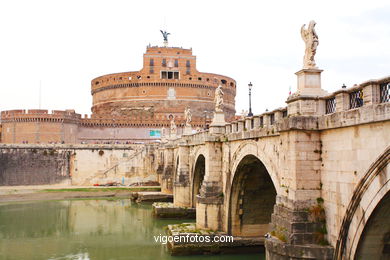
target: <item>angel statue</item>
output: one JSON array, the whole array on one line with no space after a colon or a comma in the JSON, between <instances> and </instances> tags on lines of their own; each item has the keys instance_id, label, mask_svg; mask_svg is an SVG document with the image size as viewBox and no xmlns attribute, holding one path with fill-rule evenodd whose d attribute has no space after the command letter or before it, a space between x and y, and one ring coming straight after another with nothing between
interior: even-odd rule
<instances>
[{"instance_id":1,"label":"angel statue","mask_svg":"<svg viewBox=\"0 0 390 260\"><path fill-rule=\"evenodd\" d=\"M186 122L186 126L190 126L190 122L192 121L192 115L191 111L189 107L187 107L184 112Z\"/></svg>"},{"instance_id":2,"label":"angel statue","mask_svg":"<svg viewBox=\"0 0 390 260\"><path fill-rule=\"evenodd\" d=\"M215 96L214 100L215 104L215 111L217 112L221 112L223 111L222 107L223 103L223 96L224 94L222 90L222 86L220 85L216 88L215 92Z\"/></svg>"},{"instance_id":3,"label":"angel statue","mask_svg":"<svg viewBox=\"0 0 390 260\"><path fill-rule=\"evenodd\" d=\"M305 27L305 23L301 28L301 35L306 47L305 46L304 64L303 68L316 68L316 64L314 58L316 51L317 47L319 44L318 36L314 28L316 24L316 22L312 20L309 24L307 30Z\"/></svg>"},{"instance_id":4,"label":"angel statue","mask_svg":"<svg viewBox=\"0 0 390 260\"><path fill-rule=\"evenodd\" d=\"M164 42L168 42L168 35L171 34L166 31L160 30L160 32L161 32L163 36Z\"/></svg>"}]
</instances>

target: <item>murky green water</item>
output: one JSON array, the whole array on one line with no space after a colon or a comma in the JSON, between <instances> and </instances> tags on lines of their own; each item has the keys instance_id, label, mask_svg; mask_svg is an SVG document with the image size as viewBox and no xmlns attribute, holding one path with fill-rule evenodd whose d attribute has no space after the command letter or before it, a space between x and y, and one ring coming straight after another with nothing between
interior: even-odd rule
<instances>
[{"instance_id":1,"label":"murky green water","mask_svg":"<svg viewBox=\"0 0 390 260\"><path fill-rule=\"evenodd\" d=\"M168 254L166 247L155 242L153 235L165 234L164 226L173 223L182 223L184 220L159 220L152 217L151 205L143 205L133 204L128 200L67 200L63 201L52 201L28 203L20 203L0 205L0 259L15 260L93 260L156 259L174 259L178 260L191 259L202 259L206 260L225 259L231 260L242 259L264 259L264 255L234 255L173 257Z\"/></svg>"}]
</instances>

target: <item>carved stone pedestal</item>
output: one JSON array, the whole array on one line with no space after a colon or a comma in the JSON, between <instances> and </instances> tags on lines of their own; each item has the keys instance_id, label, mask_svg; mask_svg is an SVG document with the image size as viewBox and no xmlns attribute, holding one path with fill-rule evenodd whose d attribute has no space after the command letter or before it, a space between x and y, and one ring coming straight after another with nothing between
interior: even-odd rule
<instances>
[{"instance_id":1,"label":"carved stone pedestal","mask_svg":"<svg viewBox=\"0 0 390 260\"><path fill-rule=\"evenodd\" d=\"M210 125L211 126L225 126L226 124L224 113L223 111L218 111L214 112L214 114L213 119Z\"/></svg>"},{"instance_id":2,"label":"carved stone pedestal","mask_svg":"<svg viewBox=\"0 0 390 260\"><path fill-rule=\"evenodd\" d=\"M192 133L192 129L191 125L186 125L184 129L183 135L191 135Z\"/></svg>"},{"instance_id":3,"label":"carved stone pedestal","mask_svg":"<svg viewBox=\"0 0 390 260\"><path fill-rule=\"evenodd\" d=\"M214 112L214 116L212 121L210 125L210 130L208 131L212 134L224 134L225 130L225 127L226 123L224 114L221 110L221 112Z\"/></svg>"},{"instance_id":4,"label":"carved stone pedestal","mask_svg":"<svg viewBox=\"0 0 390 260\"><path fill-rule=\"evenodd\" d=\"M297 94L299 95L316 96L323 96L329 94L321 88L321 72L324 70L316 69L303 69L295 73L297 75L298 81L298 90Z\"/></svg>"}]
</instances>

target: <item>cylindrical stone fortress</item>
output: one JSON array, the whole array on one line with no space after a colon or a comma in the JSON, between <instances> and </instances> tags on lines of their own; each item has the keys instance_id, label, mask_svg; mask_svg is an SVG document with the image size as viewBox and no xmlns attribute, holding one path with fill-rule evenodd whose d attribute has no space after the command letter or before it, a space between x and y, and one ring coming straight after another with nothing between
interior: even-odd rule
<instances>
[{"instance_id":1,"label":"cylindrical stone fortress","mask_svg":"<svg viewBox=\"0 0 390 260\"><path fill-rule=\"evenodd\" d=\"M235 113L235 105L236 83L232 78L215 74L198 72L196 68L196 57L191 54L193 50L173 47L148 47L144 55L143 68L139 71L110 74L99 77L92 80L92 93L93 99L92 118L110 118L114 117L131 119L140 116L151 121L169 125L169 118L174 117L177 124L184 123L184 111L186 107L190 107L192 114L192 125L197 126L204 126L205 116L211 117L214 110L214 91L221 84L224 92L224 110L227 120L231 120Z\"/></svg>"}]
</instances>

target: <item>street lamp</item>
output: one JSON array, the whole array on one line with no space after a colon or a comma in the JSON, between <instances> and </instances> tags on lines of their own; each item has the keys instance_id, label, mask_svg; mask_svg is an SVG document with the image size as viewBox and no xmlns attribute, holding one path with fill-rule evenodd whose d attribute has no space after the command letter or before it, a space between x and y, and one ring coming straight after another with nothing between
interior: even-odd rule
<instances>
[{"instance_id":1,"label":"street lamp","mask_svg":"<svg viewBox=\"0 0 390 260\"><path fill-rule=\"evenodd\" d=\"M249 92L249 111L248 116L253 116L252 110L251 107L251 94L252 86L253 86L251 82L248 84Z\"/></svg>"}]
</instances>

